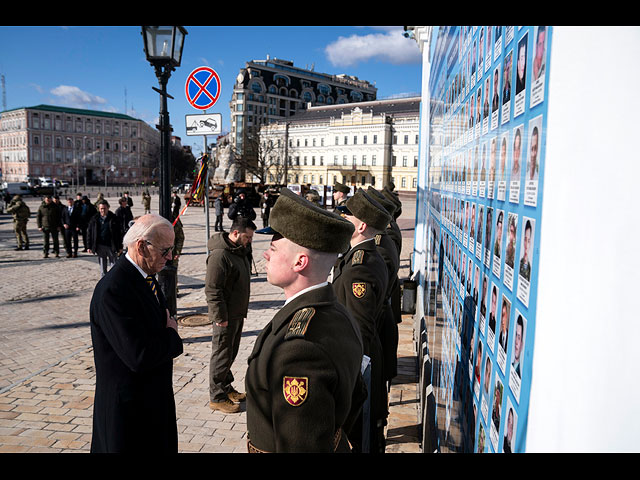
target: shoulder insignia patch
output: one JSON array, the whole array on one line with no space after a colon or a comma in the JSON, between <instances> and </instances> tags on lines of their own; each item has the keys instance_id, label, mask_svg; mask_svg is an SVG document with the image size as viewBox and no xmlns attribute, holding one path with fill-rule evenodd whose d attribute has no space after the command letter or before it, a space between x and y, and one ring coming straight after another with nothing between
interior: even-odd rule
<instances>
[{"instance_id":1,"label":"shoulder insignia patch","mask_svg":"<svg viewBox=\"0 0 640 480\"><path fill-rule=\"evenodd\" d=\"M295 407L301 405L307 398L309 386L307 377L295 377L283 376L283 394L286 402Z\"/></svg>"},{"instance_id":2,"label":"shoulder insignia patch","mask_svg":"<svg viewBox=\"0 0 640 480\"><path fill-rule=\"evenodd\" d=\"M315 309L312 307L307 307L299 310L294 314L289 324L288 330L284 338L286 340L292 338L303 338L305 334L311 319L315 313Z\"/></svg>"},{"instance_id":3,"label":"shoulder insignia patch","mask_svg":"<svg viewBox=\"0 0 640 480\"><path fill-rule=\"evenodd\" d=\"M376 234L375 237L375 245L378 246L380 245L382 235L380 234Z\"/></svg>"},{"instance_id":4,"label":"shoulder insignia patch","mask_svg":"<svg viewBox=\"0 0 640 480\"><path fill-rule=\"evenodd\" d=\"M353 254L352 259L352 265L359 265L363 263L364 257L364 250L358 250Z\"/></svg>"},{"instance_id":5,"label":"shoulder insignia patch","mask_svg":"<svg viewBox=\"0 0 640 480\"><path fill-rule=\"evenodd\" d=\"M366 293L366 283L362 282L355 282L353 283L352 284L352 291L355 297L358 298L363 298Z\"/></svg>"}]
</instances>

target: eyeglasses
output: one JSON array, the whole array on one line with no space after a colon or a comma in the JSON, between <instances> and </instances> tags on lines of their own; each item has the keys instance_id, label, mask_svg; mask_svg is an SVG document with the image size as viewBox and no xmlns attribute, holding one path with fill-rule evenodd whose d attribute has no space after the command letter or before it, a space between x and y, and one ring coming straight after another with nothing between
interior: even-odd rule
<instances>
[{"instance_id":1,"label":"eyeglasses","mask_svg":"<svg viewBox=\"0 0 640 480\"><path fill-rule=\"evenodd\" d=\"M161 251L161 254L163 257L167 255L168 253L173 251L174 247L173 245L169 247L168 247ZM144 240L147 244L156 247L152 243L147 240Z\"/></svg>"}]
</instances>

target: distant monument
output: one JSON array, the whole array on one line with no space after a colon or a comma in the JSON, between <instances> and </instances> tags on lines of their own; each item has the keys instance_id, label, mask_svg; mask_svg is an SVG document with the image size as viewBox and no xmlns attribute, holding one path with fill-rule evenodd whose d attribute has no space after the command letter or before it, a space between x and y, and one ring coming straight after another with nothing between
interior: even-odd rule
<instances>
[{"instance_id":1,"label":"distant monument","mask_svg":"<svg viewBox=\"0 0 640 480\"><path fill-rule=\"evenodd\" d=\"M213 174L210 178L212 183L225 184L239 181L239 171L233 160L233 154L228 135L219 138L212 156L215 166Z\"/></svg>"}]
</instances>

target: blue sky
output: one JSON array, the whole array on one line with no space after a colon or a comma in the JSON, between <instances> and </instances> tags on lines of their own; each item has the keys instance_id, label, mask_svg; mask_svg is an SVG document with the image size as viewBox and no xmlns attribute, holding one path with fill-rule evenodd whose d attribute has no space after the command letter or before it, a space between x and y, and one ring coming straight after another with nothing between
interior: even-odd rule
<instances>
[{"instance_id":1,"label":"blue sky","mask_svg":"<svg viewBox=\"0 0 640 480\"><path fill-rule=\"evenodd\" d=\"M229 130L229 104L234 80L246 61L264 59L268 56L293 61L295 66L331 74L345 73L376 84L379 98L420 92L422 71L420 51L416 42L402 36L403 27L293 26L185 26L188 32L185 42L182 64L173 72L168 84L168 92L175 98L167 103L174 132L184 144L192 145L195 154L200 154L203 142L202 137L186 136L185 115L202 113L188 104L185 94L185 82L191 72L202 65L212 68L219 74L222 86L218 101L206 113L221 113L223 133ZM5 76L6 109L47 104L126 113L156 126L160 107L159 95L151 88L158 86L153 67L145 60L140 26L105 26L93 27L71 26L2 26L0 30L0 74Z\"/></svg>"}]
</instances>

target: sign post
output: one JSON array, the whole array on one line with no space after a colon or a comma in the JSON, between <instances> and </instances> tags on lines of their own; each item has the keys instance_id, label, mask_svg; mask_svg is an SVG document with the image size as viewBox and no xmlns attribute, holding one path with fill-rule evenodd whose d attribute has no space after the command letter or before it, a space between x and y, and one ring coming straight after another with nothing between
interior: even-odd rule
<instances>
[{"instance_id":1,"label":"sign post","mask_svg":"<svg viewBox=\"0 0 640 480\"><path fill-rule=\"evenodd\" d=\"M185 93L187 101L193 108L203 111L203 115L186 115L186 127L187 135L203 135L204 151L203 159L208 162L207 134L219 134L221 130L221 114L207 114L207 109L211 108L218 100L221 88L220 76L211 68L204 65L193 70L187 78L185 85ZM204 205L206 222L206 237L205 246L210 236L209 203L209 168L207 168L207 174L205 185Z\"/></svg>"}]
</instances>

